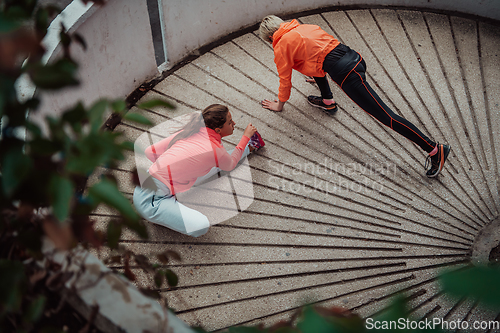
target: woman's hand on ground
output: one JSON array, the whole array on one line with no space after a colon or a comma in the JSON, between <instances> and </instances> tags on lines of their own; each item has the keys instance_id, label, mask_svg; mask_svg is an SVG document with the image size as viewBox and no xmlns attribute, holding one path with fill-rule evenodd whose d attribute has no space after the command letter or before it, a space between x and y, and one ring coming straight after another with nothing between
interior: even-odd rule
<instances>
[{"instance_id":1,"label":"woman's hand on ground","mask_svg":"<svg viewBox=\"0 0 500 333\"><path fill-rule=\"evenodd\" d=\"M273 111L278 112L282 111L283 105L284 103L281 102L277 100L272 101L266 99L262 101L261 102L262 107Z\"/></svg>"},{"instance_id":2,"label":"woman's hand on ground","mask_svg":"<svg viewBox=\"0 0 500 333\"><path fill-rule=\"evenodd\" d=\"M251 138L257 131L256 127L254 126L250 123L246 128L244 131L243 135L248 136L246 137Z\"/></svg>"},{"instance_id":3,"label":"woman's hand on ground","mask_svg":"<svg viewBox=\"0 0 500 333\"><path fill-rule=\"evenodd\" d=\"M306 78L305 82L306 81L308 83L315 84L316 82L314 78L310 76L305 76Z\"/></svg>"}]
</instances>

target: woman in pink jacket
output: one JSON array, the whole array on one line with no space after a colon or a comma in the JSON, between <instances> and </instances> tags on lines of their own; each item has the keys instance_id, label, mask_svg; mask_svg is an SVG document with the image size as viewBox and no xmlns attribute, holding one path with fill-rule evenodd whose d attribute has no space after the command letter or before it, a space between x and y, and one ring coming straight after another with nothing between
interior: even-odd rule
<instances>
[{"instance_id":1,"label":"woman in pink jacket","mask_svg":"<svg viewBox=\"0 0 500 333\"><path fill-rule=\"evenodd\" d=\"M206 233L210 225L206 216L199 212L187 207L176 200L175 194L187 191L198 181L208 178L221 170L228 171L234 169L240 160L245 157L253 150L262 147L264 143L252 124L248 124L240 141L232 153L228 153L222 145L221 138L233 134L235 123L227 107L219 104L214 104L206 108L201 114L195 113L187 125L172 135L147 148L145 154L153 163L148 171L154 184L154 190L146 188L151 186L138 187L134 190L133 201L138 212L147 220L165 226L179 232L196 237Z\"/></svg>"}]
</instances>

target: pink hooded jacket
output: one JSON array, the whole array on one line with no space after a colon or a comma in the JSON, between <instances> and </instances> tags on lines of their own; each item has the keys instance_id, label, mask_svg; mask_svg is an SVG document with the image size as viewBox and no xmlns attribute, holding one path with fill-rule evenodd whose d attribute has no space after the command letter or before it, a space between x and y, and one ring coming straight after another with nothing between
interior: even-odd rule
<instances>
[{"instance_id":1,"label":"pink hooded jacket","mask_svg":"<svg viewBox=\"0 0 500 333\"><path fill-rule=\"evenodd\" d=\"M235 168L240 159L245 148L250 139L244 134L232 154L229 154L222 145L221 140L221 135L209 128L203 127L199 132L185 139L177 141L167 150L168 145L177 133L170 136L147 148L145 152L147 158L154 162L149 171L150 175L167 185L172 194L183 192L189 190L196 181L196 179L208 173L212 168L216 166L225 171L229 171Z\"/></svg>"}]
</instances>

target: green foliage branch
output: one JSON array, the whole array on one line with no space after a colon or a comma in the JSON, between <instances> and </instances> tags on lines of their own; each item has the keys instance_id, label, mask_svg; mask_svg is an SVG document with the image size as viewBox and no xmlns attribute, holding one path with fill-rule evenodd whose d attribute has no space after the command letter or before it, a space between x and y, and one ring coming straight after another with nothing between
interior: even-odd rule
<instances>
[{"instance_id":1,"label":"green foliage branch","mask_svg":"<svg viewBox=\"0 0 500 333\"><path fill-rule=\"evenodd\" d=\"M95 247L107 246L115 252L110 263L117 265L129 279L135 280L132 264L152 274L152 287L143 289L146 294L157 297L162 284L177 285L177 276L167 266L169 260L181 260L175 252L167 251L158 256L158 263L150 263L149 259L120 247L118 242L124 229L128 228L143 238L148 237L145 226L127 198L118 190L117 181L110 173L105 175L87 189L87 178L99 167L112 168L125 158L124 152L133 150L133 143L126 141L121 133L109 131L102 127L106 116L151 126L150 121L140 114L129 112L124 100L99 100L87 108L80 101L56 117L47 117L45 129L28 117L38 111L41 94L79 85L77 75L78 65L70 55L70 45L76 41L86 50L86 43L80 35L67 33L65 27L61 25L60 40L63 55L51 63L45 63L42 58L45 52L42 42L51 21L61 10L53 6L39 6L36 0L8 0L0 2L0 117L1 121L0 152L0 331L31 331L43 315L47 301L46 289L59 290L70 277L63 274L60 266L50 262L42 251L43 237L49 237L58 249L69 250L76 246ZM101 203L119 211L120 216L109 222L106 232L96 230L90 215ZM36 88L37 95L21 101L15 83L23 76L27 76ZM164 101L150 101L141 108L159 107L172 108L171 104ZM45 267L36 264L45 258ZM104 1L87 1L102 4Z\"/></svg>"}]
</instances>

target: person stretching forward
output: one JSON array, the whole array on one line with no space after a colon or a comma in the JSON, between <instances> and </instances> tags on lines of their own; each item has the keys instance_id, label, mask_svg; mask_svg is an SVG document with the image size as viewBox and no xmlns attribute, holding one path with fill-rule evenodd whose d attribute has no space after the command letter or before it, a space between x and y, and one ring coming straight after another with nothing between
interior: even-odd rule
<instances>
[{"instance_id":1,"label":"person stretching forward","mask_svg":"<svg viewBox=\"0 0 500 333\"><path fill-rule=\"evenodd\" d=\"M148 171L150 175L149 185L137 186L133 194L133 203L140 215L148 221L164 226L184 234L197 237L206 233L210 227L210 223L205 215L178 202L175 194L188 191L194 186L210 178L221 170L230 171L234 169L241 160L251 152L264 146L264 142L251 123L247 126L236 148L231 152L227 152L221 143L222 138L233 134L235 123L227 107L219 104L213 104L204 109L201 114L193 113L190 120L182 129L170 136L148 147L145 151L145 156L153 162Z\"/></svg>"},{"instance_id":2,"label":"person stretching forward","mask_svg":"<svg viewBox=\"0 0 500 333\"><path fill-rule=\"evenodd\" d=\"M337 105L334 101L326 76L326 72L352 100L365 111L379 121L419 146L428 153L425 165L427 177L436 177L441 171L451 149L449 145L441 144L434 142L428 138L415 126L407 120L396 114L384 103L365 80L366 63L359 53L342 44L335 38L324 31L318 25L300 24L295 19L290 22L285 22L277 16L269 15L262 20L259 30L261 38L273 45L276 65L280 80L278 99L273 101L265 99L261 102L263 107L277 112L282 111L283 106L290 96L292 70L294 69L305 75L313 77L321 92L321 97L315 96L308 96L308 102L315 107L321 108L331 114L337 110Z\"/></svg>"}]
</instances>

